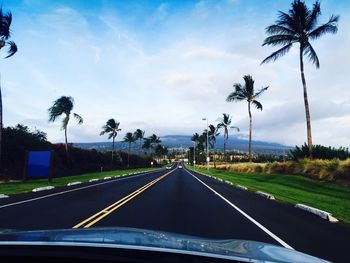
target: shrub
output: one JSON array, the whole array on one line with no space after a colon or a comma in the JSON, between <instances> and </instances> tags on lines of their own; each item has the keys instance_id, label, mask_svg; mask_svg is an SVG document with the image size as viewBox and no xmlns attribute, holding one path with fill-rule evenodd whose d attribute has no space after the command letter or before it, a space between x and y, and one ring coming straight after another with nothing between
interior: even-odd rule
<instances>
[{"instance_id":1,"label":"shrub","mask_svg":"<svg viewBox=\"0 0 350 263\"><path fill-rule=\"evenodd\" d=\"M328 147L320 145L313 145L312 148L313 158L320 159L326 159L330 160L336 158L341 160L345 160L350 157L350 153L348 148L342 147L341 147L337 149L333 147ZM309 155L308 146L305 144L300 147L296 146L294 150L290 150L290 154L292 158L292 159L297 160L303 158L307 158Z\"/></svg>"}]
</instances>

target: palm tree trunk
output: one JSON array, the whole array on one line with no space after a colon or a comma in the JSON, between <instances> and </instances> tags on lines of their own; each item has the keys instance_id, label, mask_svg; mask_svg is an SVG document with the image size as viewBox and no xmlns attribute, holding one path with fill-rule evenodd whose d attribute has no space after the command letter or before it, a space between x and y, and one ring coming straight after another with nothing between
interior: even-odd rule
<instances>
[{"instance_id":1,"label":"palm tree trunk","mask_svg":"<svg viewBox=\"0 0 350 263\"><path fill-rule=\"evenodd\" d=\"M301 44L300 49L300 68L302 81L303 87L303 92L305 108L306 119L307 127L307 138L308 146L309 156L312 160L312 140L311 123L311 119L309 107L308 99L306 82L304 74L303 55L303 47Z\"/></svg>"},{"instance_id":2,"label":"palm tree trunk","mask_svg":"<svg viewBox=\"0 0 350 263\"><path fill-rule=\"evenodd\" d=\"M112 140L112 154L111 152L112 157L111 155L112 160L112 164L113 164L114 156L115 142L115 138L113 135Z\"/></svg>"},{"instance_id":3,"label":"palm tree trunk","mask_svg":"<svg viewBox=\"0 0 350 263\"><path fill-rule=\"evenodd\" d=\"M227 161L226 154L226 150L227 136L226 130L225 129L224 140L224 157L223 155L224 159L225 163Z\"/></svg>"},{"instance_id":4,"label":"palm tree trunk","mask_svg":"<svg viewBox=\"0 0 350 263\"><path fill-rule=\"evenodd\" d=\"M131 144L129 141L128 154L128 166L127 166L129 169L130 165L130 150Z\"/></svg>"},{"instance_id":5,"label":"palm tree trunk","mask_svg":"<svg viewBox=\"0 0 350 263\"><path fill-rule=\"evenodd\" d=\"M66 153L68 156L68 147L67 132L67 125L64 130L65 130L65 147Z\"/></svg>"},{"instance_id":6,"label":"palm tree trunk","mask_svg":"<svg viewBox=\"0 0 350 263\"><path fill-rule=\"evenodd\" d=\"M249 118L250 122L249 123L249 162L252 162L252 121L251 108L251 104L252 103L248 102L248 106Z\"/></svg>"},{"instance_id":7,"label":"palm tree trunk","mask_svg":"<svg viewBox=\"0 0 350 263\"><path fill-rule=\"evenodd\" d=\"M215 150L213 147L214 153L213 151L213 156L214 168L216 168L215 154Z\"/></svg>"},{"instance_id":8,"label":"palm tree trunk","mask_svg":"<svg viewBox=\"0 0 350 263\"><path fill-rule=\"evenodd\" d=\"M226 135L224 135L224 157L226 153L226 142L227 138L226 140Z\"/></svg>"}]
</instances>

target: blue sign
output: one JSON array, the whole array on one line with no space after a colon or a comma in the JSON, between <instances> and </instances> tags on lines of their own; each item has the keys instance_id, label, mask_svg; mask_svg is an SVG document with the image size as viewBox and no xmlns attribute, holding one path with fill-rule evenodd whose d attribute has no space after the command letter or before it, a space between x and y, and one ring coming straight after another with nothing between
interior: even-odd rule
<instances>
[{"instance_id":1,"label":"blue sign","mask_svg":"<svg viewBox=\"0 0 350 263\"><path fill-rule=\"evenodd\" d=\"M51 152L49 151L30 151L28 154L27 172L27 176L30 177L39 177L48 178L50 173L51 156Z\"/></svg>"}]
</instances>

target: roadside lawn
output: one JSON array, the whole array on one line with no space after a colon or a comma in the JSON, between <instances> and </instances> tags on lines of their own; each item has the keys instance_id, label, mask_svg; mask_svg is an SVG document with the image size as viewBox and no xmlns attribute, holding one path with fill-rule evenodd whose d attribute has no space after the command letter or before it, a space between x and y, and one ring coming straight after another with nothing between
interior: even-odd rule
<instances>
[{"instance_id":1,"label":"roadside lawn","mask_svg":"<svg viewBox=\"0 0 350 263\"><path fill-rule=\"evenodd\" d=\"M52 186L59 187L65 186L69 183L79 181L83 183L95 178L99 179L103 179L104 177L120 175L128 174L136 172L156 170L158 168L137 168L139 169L119 170L109 171L103 172L89 173L80 175L70 176L64 177L54 178L50 184L47 179L29 180L25 182L20 182L0 183L0 194L10 195L28 192L30 192L35 188L42 187L50 185Z\"/></svg>"},{"instance_id":2,"label":"roadside lawn","mask_svg":"<svg viewBox=\"0 0 350 263\"><path fill-rule=\"evenodd\" d=\"M251 191L262 191L273 195L277 200L293 204L301 203L307 205L318 208L331 213L338 219L348 223L350 223L350 189L333 182L326 182L310 179L302 176L294 175L268 174L250 174L238 173L213 169L209 169L209 173L205 168L195 168L195 170L224 180L230 181L235 184L245 186ZM193 170L193 166L187 166L188 169Z\"/></svg>"}]
</instances>

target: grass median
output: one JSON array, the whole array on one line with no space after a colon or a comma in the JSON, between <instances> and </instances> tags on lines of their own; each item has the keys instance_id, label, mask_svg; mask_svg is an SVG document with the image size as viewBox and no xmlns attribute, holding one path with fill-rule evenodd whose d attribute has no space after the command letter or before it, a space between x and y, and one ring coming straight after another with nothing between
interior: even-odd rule
<instances>
[{"instance_id":1,"label":"grass median","mask_svg":"<svg viewBox=\"0 0 350 263\"><path fill-rule=\"evenodd\" d=\"M326 182L310 179L302 176L294 175L268 174L252 174L238 173L230 171L223 171L214 169L210 169L209 172L204 168L197 168L194 170L229 181L235 184L245 186L252 191L263 191L273 195L277 200L293 204L301 203L307 205L324 210L333 214L336 218L350 224L350 189L346 187L333 182ZM191 166L186 167L193 170Z\"/></svg>"},{"instance_id":2,"label":"grass median","mask_svg":"<svg viewBox=\"0 0 350 263\"><path fill-rule=\"evenodd\" d=\"M137 172L146 171L156 170L158 168L140 168L136 169L120 170L108 171L104 172L88 173L79 175L64 177L54 178L50 184L47 179L29 180L25 182L18 182L0 183L0 194L10 195L28 192L31 192L35 188L42 187L50 185L52 186L59 187L65 186L69 183L78 181L83 183L95 178L99 179L103 179L104 177L120 175L133 173Z\"/></svg>"}]
</instances>

